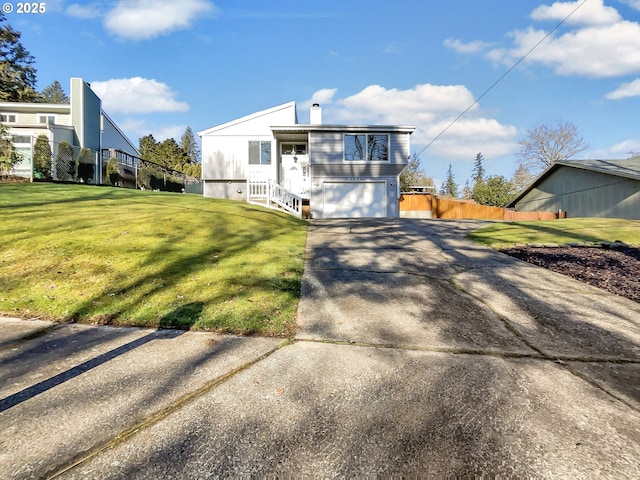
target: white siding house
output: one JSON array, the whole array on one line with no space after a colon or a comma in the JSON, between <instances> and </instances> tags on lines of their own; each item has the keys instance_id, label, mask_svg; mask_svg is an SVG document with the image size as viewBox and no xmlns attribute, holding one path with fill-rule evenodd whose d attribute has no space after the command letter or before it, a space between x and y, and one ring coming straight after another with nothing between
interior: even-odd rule
<instances>
[{"instance_id":1,"label":"white siding house","mask_svg":"<svg viewBox=\"0 0 640 480\"><path fill-rule=\"evenodd\" d=\"M311 106L310 124L298 124L295 102L290 102L199 132L202 142L202 177L204 184L204 195L208 197L251 200L251 182L270 181L276 183L278 190L288 192L309 206L311 215L315 218L377 217L399 217L399 174L407 164L410 150L410 136L416 127L408 126L387 126L323 125L320 105Z\"/></svg>"},{"instance_id":2,"label":"white siding house","mask_svg":"<svg viewBox=\"0 0 640 480\"><path fill-rule=\"evenodd\" d=\"M101 100L93 91L88 83L81 78L70 78L70 87L69 104L63 104L0 102L0 119L7 127L9 132L13 137L16 150L22 160L14 167L14 174L30 178L33 174L33 148L38 137L44 135L48 139L53 156L56 156L60 143L65 142L72 146L76 155L81 148L91 149L98 167L97 172L101 171L101 150L114 149L135 157L139 156L139 151L102 109Z\"/></svg>"}]
</instances>

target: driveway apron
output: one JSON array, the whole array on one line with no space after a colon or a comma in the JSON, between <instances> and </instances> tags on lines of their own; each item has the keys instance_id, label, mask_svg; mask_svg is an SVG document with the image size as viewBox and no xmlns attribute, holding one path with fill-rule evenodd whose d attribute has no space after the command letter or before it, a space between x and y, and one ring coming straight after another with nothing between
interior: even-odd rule
<instances>
[{"instance_id":1,"label":"driveway apron","mask_svg":"<svg viewBox=\"0 0 640 480\"><path fill-rule=\"evenodd\" d=\"M162 415L135 422L121 440L112 431L99 441L104 445L75 463L53 471L62 478L194 478L286 476L339 477L432 475L456 477L487 476L551 478L640 478L640 305L467 241L463 235L482 225L481 221L385 220L315 220L310 224L296 337L287 345L251 344L260 339L244 339L247 364ZM66 399L102 388L95 378L86 386L81 374L48 392L0 413L0 427L19 436L21 426L55 440L55 431L28 426L46 411L63 410L53 394L56 388L67 389ZM158 351L158 359L189 347L189 335L177 335L155 346L172 345L171 350ZM20 468L15 456L9 478L39 478L44 467ZM225 351L217 357L202 352L197 364L208 364L218 375L225 370ZM137 375L131 393L120 400L127 406L137 390L144 390L144 375ZM118 361L135 371L130 352L124 352ZM57 445L55 455L64 455L65 446ZM177 372L184 378L188 362ZM188 390L188 382L182 381L179 388ZM231 341L222 336L216 342Z\"/></svg>"}]
</instances>

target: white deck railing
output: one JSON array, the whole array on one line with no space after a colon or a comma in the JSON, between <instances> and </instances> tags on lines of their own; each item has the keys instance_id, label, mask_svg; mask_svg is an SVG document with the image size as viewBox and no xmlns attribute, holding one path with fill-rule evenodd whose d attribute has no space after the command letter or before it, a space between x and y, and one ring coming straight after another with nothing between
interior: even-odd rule
<instances>
[{"instance_id":1,"label":"white deck railing","mask_svg":"<svg viewBox=\"0 0 640 480\"><path fill-rule=\"evenodd\" d=\"M302 219L302 198L299 196L290 192L285 188L272 180L261 180L247 179L247 203L265 206L269 208L280 209L298 217Z\"/></svg>"}]
</instances>

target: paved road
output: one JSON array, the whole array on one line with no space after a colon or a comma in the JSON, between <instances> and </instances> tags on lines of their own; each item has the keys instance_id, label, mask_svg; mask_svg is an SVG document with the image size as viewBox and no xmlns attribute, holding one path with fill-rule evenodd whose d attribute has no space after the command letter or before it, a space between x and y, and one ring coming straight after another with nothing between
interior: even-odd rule
<instances>
[{"instance_id":1,"label":"paved road","mask_svg":"<svg viewBox=\"0 0 640 480\"><path fill-rule=\"evenodd\" d=\"M0 323L0 476L8 478L193 478L279 475L330 477L427 474L457 476L471 475L570 478L640 478L640 305L486 249L463 239L478 222L403 220L313 221L310 227L297 334L294 340L224 336L202 333L62 325L4 319Z\"/></svg>"}]
</instances>

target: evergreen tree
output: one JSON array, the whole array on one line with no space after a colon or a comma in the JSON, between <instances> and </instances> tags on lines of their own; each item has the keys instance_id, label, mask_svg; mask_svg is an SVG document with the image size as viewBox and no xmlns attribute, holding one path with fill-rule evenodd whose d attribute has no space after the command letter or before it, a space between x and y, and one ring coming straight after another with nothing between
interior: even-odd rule
<instances>
[{"instance_id":1,"label":"evergreen tree","mask_svg":"<svg viewBox=\"0 0 640 480\"><path fill-rule=\"evenodd\" d=\"M472 199L472 190L470 187L469 180L467 180L464 187L463 188L462 193L462 197L463 199L468 200Z\"/></svg>"},{"instance_id":2,"label":"evergreen tree","mask_svg":"<svg viewBox=\"0 0 640 480\"><path fill-rule=\"evenodd\" d=\"M40 101L43 103L62 104L69 104L70 102L69 97L65 93L60 83L56 79L52 84L45 88L41 93L41 97Z\"/></svg>"},{"instance_id":3,"label":"evergreen tree","mask_svg":"<svg viewBox=\"0 0 640 480\"><path fill-rule=\"evenodd\" d=\"M485 185L485 170L482 163L484 159L483 155L479 152L476 156L472 173L473 186L471 190L471 198L478 203L482 204L482 197Z\"/></svg>"},{"instance_id":4,"label":"evergreen tree","mask_svg":"<svg viewBox=\"0 0 640 480\"><path fill-rule=\"evenodd\" d=\"M6 175L10 174L14 166L19 160L12 142L12 138L5 125L0 123L0 175Z\"/></svg>"},{"instance_id":5,"label":"evergreen tree","mask_svg":"<svg viewBox=\"0 0 640 480\"><path fill-rule=\"evenodd\" d=\"M158 144L155 153L155 158L154 162L175 170L181 171L183 163L185 163L185 155L184 153L174 138L169 138Z\"/></svg>"},{"instance_id":6,"label":"evergreen tree","mask_svg":"<svg viewBox=\"0 0 640 480\"><path fill-rule=\"evenodd\" d=\"M34 147L33 159L34 163L35 177L39 179L50 180L52 177L51 166L52 168L52 153L48 137L45 135L39 135L36 139Z\"/></svg>"},{"instance_id":7,"label":"evergreen tree","mask_svg":"<svg viewBox=\"0 0 640 480\"><path fill-rule=\"evenodd\" d=\"M139 149L140 155L143 160L154 161L156 149L158 144L152 134L139 138Z\"/></svg>"},{"instance_id":8,"label":"evergreen tree","mask_svg":"<svg viewBox=\"0 0 640 480\"><path fill-rule=\"evenodd\" d=\"M504 177L502 176L491 176L478 185L478 189L474 189L474 200L479 204L483 205L503 207L507 205L515 196L513 192L513 184Z\"/></svg>"},{"instance_id":9,"label":"evergreen tree","mask_svg":"<svg viewBox=\"0 0 640 480\"><path fill-rule=\"evenodd\" d=\"M183 152L187 160L187 164L195 164L199 163L200 156L200 152L197 140L194 133L191 128L192 127L187 127L184 133L181 138L179 145Z\"/></svg>"},{"instance_id":10,"label":"evergreen tree","mask_svg":"<svg viewBox=\"0 0 640 480\"><path fill-rule=\"evenodd\" d=\"M445 181L441 187L441 194L447 196L454 197L452 198L457 198L458 194L458 187L455 181L454 176L452 169L452 165L450 164L447 172L447 176Z\"/></svg>"},{"instance_id":11,"label":"evergreen tree","mask_svg":"<svg viewBox=\"0 0 640 480\"><path fill-rule=\"evenodd\" d=\"M479 152L475 158L474 165L472 173L472 180L474 185L483 180L485 176L485 170L482 163L484 159L483 155Z\"/></svg>"},{"instance_id":12,"label":"evergreen tree","mask_svg":"<svg viewBox=\"0 0 640 480\"><path fill-rule=\"evenodd\" d=\"M5 15L0 12L0 101L13 102L29 102L36 101L40 95L35 91L36 81L36 70L34 66L35 59L24 47L20 41L21 33L15 30L10 25L5 24L6 20Z\"/></svg>"}]
</instances>

